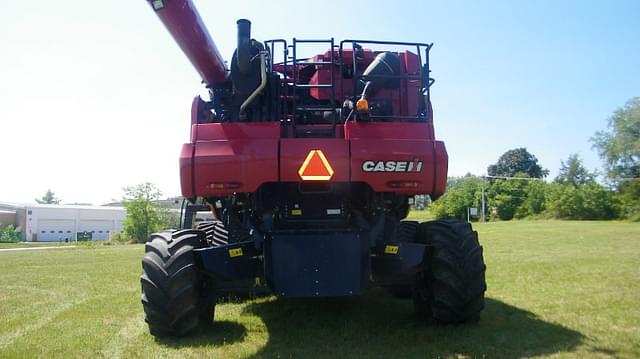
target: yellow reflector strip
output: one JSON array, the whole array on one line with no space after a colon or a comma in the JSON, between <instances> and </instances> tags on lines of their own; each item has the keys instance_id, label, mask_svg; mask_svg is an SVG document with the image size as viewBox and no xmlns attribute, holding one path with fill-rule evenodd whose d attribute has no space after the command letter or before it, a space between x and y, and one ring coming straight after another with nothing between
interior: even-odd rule
<instances>
[{"instance_id":1,"label":"yellow reflector strip","mask_svg":"<svg viewBox=\"0 0 640 359\"><path fill-rule=\"evenodd\" d=\"M231 258L241 256L243 255L243 251L242 248L232 248L234 249L229 249L229 255Z\"/></svg>"},{"instance_id":2,"label":"yellow reflector strip","mask_svg":"<svg viewBox=\"0 0 640 359\"><path fill-rule=\"evenodd\" d=\"M387 254L397 254L399 250L399 246L391 245L386 245L385 248L384 252Z\"/></svg>"}]
</instances>

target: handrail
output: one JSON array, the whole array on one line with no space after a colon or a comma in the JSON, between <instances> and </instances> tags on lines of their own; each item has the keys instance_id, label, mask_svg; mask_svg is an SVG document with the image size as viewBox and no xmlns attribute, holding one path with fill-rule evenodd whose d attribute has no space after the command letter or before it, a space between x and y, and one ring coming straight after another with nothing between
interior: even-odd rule
<instances>
[{"instance_id":1,"label":"handrail","mask_svg":"<svg viewBox=\"0 0 640 359\"><path fill-rule=\"evenodd\" d=\"M261 67L261 83L251 95L241 104L240 109L240 113L244 113L244 109L260 94L267 84L267 75L266 66L265 51L261 51L259 55L260 59Z\"/></svg>"}]
</instances>

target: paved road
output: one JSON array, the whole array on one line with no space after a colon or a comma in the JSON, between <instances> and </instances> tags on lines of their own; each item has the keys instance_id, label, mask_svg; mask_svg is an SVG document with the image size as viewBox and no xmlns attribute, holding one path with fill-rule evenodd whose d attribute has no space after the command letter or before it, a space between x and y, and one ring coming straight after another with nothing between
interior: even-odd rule
<instances>
[{"instance_id":1,"label":"paved road","mask_svg":"<svg viewBox=\"0 0 640 359\"><path fill-rule=\"evenodd\" d=\"M10 248L0 249L0 252L21 251L43 250L54 249L59 249L72 248L77 247L74 245L71 245L67 246L46 246L38 247L24 248L26 247L18 248Z\"/></svg>"}]
</instances>

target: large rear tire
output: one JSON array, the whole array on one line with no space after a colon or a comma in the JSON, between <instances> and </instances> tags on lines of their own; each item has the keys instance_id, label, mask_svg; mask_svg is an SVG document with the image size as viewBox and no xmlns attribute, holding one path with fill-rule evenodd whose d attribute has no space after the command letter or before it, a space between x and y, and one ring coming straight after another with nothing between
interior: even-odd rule
<instances>
[{"instance_id":1,"label":"large rear tire","mask_svg":"<svg viewBox=\"0 0 640 359\"><path fill-rule=\"evenodd\" d=\"M427 270L418 274L414 287L413 293L414 307L418 316L430 322L449 324L478 321L484 305L484 294L486 290L485 273L486 267L484 263L482 247L479 243L477 233L473 231L469 223L456 220L422 222L418 228L417 241L430 245L432 249L431 263Z\"/></svg>"},{"instance_id":2,"label":"large rear tire","mask_svg":"<svg viewBox=\"0 0 640 359\"><path fill-rule=\"evenodd\" d=\"M202 247L204 242L204 231L187 229L173 232L167 232L152 234L145 246L145 254L142 261L143 272L141 276L142 293L141 298L145 315L145 320L148 324L152 335L161 337L166 336L183 336L194 332L202 325L212 322L215 300L211 299L212 288L210 282L199 273L196 267L193 249Z\"/></svg>"}]
</instances>

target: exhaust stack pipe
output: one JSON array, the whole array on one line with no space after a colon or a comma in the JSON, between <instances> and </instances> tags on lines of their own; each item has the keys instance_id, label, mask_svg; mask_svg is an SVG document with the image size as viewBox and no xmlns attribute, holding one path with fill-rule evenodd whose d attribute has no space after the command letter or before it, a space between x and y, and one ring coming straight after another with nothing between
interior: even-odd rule
<instances>
[{"instance_id":1,"label":"exhaust stack pipe","mask_svg":"<svg viewBox=\"0 0 640 359\"><path fill-rule=\"evenodd\" d=\"M251 54L252 47L251 46L251 22L246 19L239 19L237 22L237 47L238 67L241 73L246 74L244 75L251 73L251 68L250 63L252 55Z\"/></svg>"},{"instance_id":2,"label":"exhaust stack pipe","mask_svg":"<svg viewBox=\"0 0 640 359\"><path fill-rule=\"evenodd\" d=\"M257 90L265 80L265 66L262 64L266 59L259 54L264 50L264 45L257 41L251 39L251 22L246 19L241 19L237 21L237 47L232 58L230 71L234 90L245 99Z\"/></svg>"},{"instance_id":3,"label":"exhaust stack pipe","mask_svg":"<svg viewBox=\"0 0 640 359\"><path fill-rule=\"evenodd\" d=\"M202 79L207 85L218 84L225 82L227 78L227 72L223 58L211 37L198 12L191 0L147 0L156 14L190 61Z\"/></svg>"}]
</instances>

